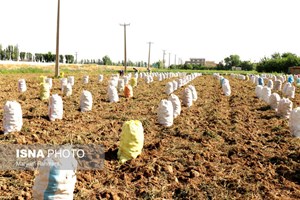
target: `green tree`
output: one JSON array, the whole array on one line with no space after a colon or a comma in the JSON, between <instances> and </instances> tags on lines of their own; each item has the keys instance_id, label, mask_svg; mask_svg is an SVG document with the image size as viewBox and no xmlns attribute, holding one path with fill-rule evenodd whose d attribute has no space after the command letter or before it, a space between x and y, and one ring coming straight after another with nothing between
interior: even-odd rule
<instances>
[{"instance_id":1,"label":"green tree","mask_svg":"<svg viewBox=\"0 0 300 200\"><path fill-rule=\"evenodd\" d=\"M11 59L15 61L18 61L19 59L19 48L17 44L16 46L14 46L12 54L12 58Z\"/></svg>"},{"instance_id":2,"label":"green tree","mask_svg":"<svg viewBox=\"0 0 300 200\"><path fill-rule=\"evenodd\" d=\"M62 63L64 62L64 56L63 55L59 55L59 62Z\"/></svg>"},{"instance_id":3,"label":"green tree","mask_svg":"<svg viewBox=\"0 0 300 200\"><path fill-rule=\"evenodd\" d=\"M25 60L26 52L20 52L20 60L23 61Z\"/></svg>"},{"instance_id":4,"label":"green tree","mask_svg":"<svg viewBox=\"0 0 300 200\"><path fill-rule=\"evenodd\" d=\"M250 71L254 69L254 64L249 61L241 61L240 65L238 66L240 66L242 70Z\"/></svg>"},{"instance_id":5,"label":"green tree","mask_svg":"<svg viewBox=\"0 0 300 200\"><path fill-rule=\"evenodd\" d=\"M225 62L225 69L230 69L234 66L239 66L241 62L240 57L237 55L230 55L230 56L225 58L224 60Z\"/></svg>"},{"instance_id":6,"label":"green tree","mask_svg":"<svg viewBox=\"0 0 300 200\"><path fill-rule=\"evenodd\" d=\"M105 55L102 59L103 64L106 65L112 65L112 62L110 58L108 57L110 56Z\"/></svg>"}]
</instances>

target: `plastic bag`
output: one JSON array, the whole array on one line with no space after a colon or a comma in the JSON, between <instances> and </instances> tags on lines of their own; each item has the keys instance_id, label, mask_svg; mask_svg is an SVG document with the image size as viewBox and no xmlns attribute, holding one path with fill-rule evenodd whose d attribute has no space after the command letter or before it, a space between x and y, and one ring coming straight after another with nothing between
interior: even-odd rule
<instances>
[{"instance_id":1,"label":"plastic bag","mask_svg":"<svg viewBox=\"0 0 300 200\"><path fill-rule=\"evenodd\" d=\"M68 79L66 78L61 78L60 82L61 80L61 89L63 93L64 91L63 92L64 88L68 83Z\"/></svg>"},{"instance_id":2,"label":"plastic bag","mask_svg":"<svg viewBox=\"0 0 300 200\"><path fill-rule=\"evenodd\" d=\"M118 102L119 100L118 92L117 91L116 87L115 87L111 85L109 85L108 88L108 97L110 102Z\"/></svg>"},{"instance_id":3,"label":"plastic bag","mask_svg":"<svg viewBox=\"0 0 300 200\"><path fill-rule=\"evenodd\" d=\"M22 93L26 91L27 90L26 83L25 79L19 79L18 82L18 91Z\"/></svg>"},{"instance_id":4,"label":"plastic bag","mask_svg":"<svg viewBox=\"0 0 300 200\"><path fill-rule=\"evenodd\" d=\"M43 100L48 100L50 96L50 88L48 83L42 82L44 83L40 83L40 99Z\"/></svg>"},{"instance_id":5,"label":"plastic bag","mask_svg":"<svg viewBox=\"0 0 300 200\"><path fill-rule=\"evenodd\" d=\"M174 94L171 94L168 99L168 100L172 102L173 108L173 117L175 118L180 115L181 111L181 103L178 96Z\"/></svg>"},{"instance_id":6,"label":"plastic bag","mask_svg":"<svg viewBox=\"0 0 300 200\"><path fill-rule=\"evenodd\" d=\"M137 85L137 78L134 78L134 77L130 79L130 84L132 87L136 87Z\"/></svg>"},{"instance_id":7,"label":"plastic bag","mask_svg":"<svg viewBox=\"0 0 300 200\"><path fill-rule=\"evenodd\" d=\"M158 123L167 127L169 127L173 125L173 121L174 117L173 108L172 102L164 99L160 102L157 113L158 117ZM188 89L187 89L187 90L191 91Z\"/></svg>"},{"instance_id":8,"label":"plastic bag","mask_svg":"<svg viewBox=\"0 0 300 200\"><path fill-rule=\"evenodd\" d=\"M100 74L98 77L98 83L102 82L103 80L103 75Z\"/></svg>"},{"instance_id":9,"label":"plastic bag","mask_svg":"<svg viewBox=\"0 0 300 200\"><path fill-rule=\"evenodd\" d=\"M70 86L74 86L75 82L75 80L74 76L68 76L67 82L70 84L72 85Z\"/></svg>"},{"instance_id":10,"label":"plastic bag","mask_svg":"<svg viewBox=\"0 0 300 200\"><path fill-rule=\"evenodd\" d=\"M255 89L256 98L257 97L261 99L262 97L262 92L263 86L259 85L257 85Z\"/></svg>"},{"instance_id":11,"label":"plastic bag","mask_svg":"<svg viewBox=\"0 0 300 200\"><path fill-rule=\"evenodd\" d=\"M46 157L38 168L38 172L35 178L33 188L32 187L33 193L33 199L40 200L44 199L51 200L73 200L73 195L75 187L76 179L76 173L77 163L76 159L72 156L68 157L62 156L57 156L57 158L53 157Z\"/></svg>"},{"instance_id":12,"label":"plastic bag","mask_svg":"<svg viewBox=\"0 0 300 200\"><path fill-rule=\"evenodd\" d=\"M259 77L258 80L258 85L264 86L264 79L261 77Z\"/></svg>"},{"instance_id":13,"label":"plastic bag","mask_svg":"<svg viewBox=\"0 0 300 200\"><path fill-rule=\"evenodd\" d=\"M92 108L93 100L91 92L84 90L83 91L80 98L80 108L81 112L86 112L92 110Z\"/></svg>"},{"instance_id":14,"label":"plastic bag","mask_svg":"<svg viewBox=\"0 0 300 200\"><path fill-rule=\"evenodd\" d=\"M277 111L277 115L282 117L285 118L289 118L290 114L292 110L293 105L293 101L292 103L288 98L282 98L279 102L278 108Z\"/></svg>"},{"instance_id":15,"label":"plastic bag","mask_svg":"<svg viewBox=\"0 0 300 200\"><path fill-rule=\"evenodd\" d=\"M300 120L300 107L296 107L298 108L293 109L290 115L289 124L290 130L292 134L296 137L300 138L300 122L299 124Z\"/></svg>"},{"instance_id":16,"label":"plastic bag","mask_svg":"<svg viewBox=\"0 0 300 200\"><path fill-rule=\"evenodd\" d=\"M68 84L64 86L63 91L64 96L71 96L72 94L72 86L69 82Z\"/></svg>"},{"instance_id":17,"label":"plastic bag","mask_svg":"<svg viewBox=\"0 0 300 200\"><path fill-rule=\"evenodd\" d=\"M274 86L273 89L279 91L281 91L282 87L282 81L281 80L277 80L274 82Z\"/></svg>"},{"instance_id":18,"label":"plastic bag","mask_svg":"<svg viewBox=\"0 0 300 200\"><path fill-rule=\"evenodd\" d=\"M269 97L269 103L270 107L276 111L277 111L280 99L281 99L279 95L280 94L274 93Z\"/></svg>"},{"instance_id":19,"label":"plastic bag","mask_svg":"<svg viewBox=\"0 0 300 200\"><path fill-rule=\"evenodd\" d=\"M50 97L48 109L48 114L50 121L55 121L57 119L62 119L63 117L63 102L61 97L57 94L54 94Z\"/></svg>"},{"instance_id":20,"label":"plastic bag","mask_svg":"<svg viewBox=\"0 0 300 200\"><path fill-rule=\"evenodd\" d=\"M125 122L122 127L122 132L120 138L120 143L117 155L120 162L124 163L129 160L134 159L141 154L144 142L144 130L141 122L137 120L131 120Z\"/></svg>"},{"instance_id":21,"label":"plastic bag","mask_svg":"<svg viewBox=\"0 0 300 200\"><path fill-rule=\"evenodd\" d=\"M14 101L7 101L4 106L3 120L4 134L6 134L10 132L17 132L21 130L23 124L22 115L22 111L21 106L18 102Z\"/></svg>"},{"instance_id":22,"label":"plastic bag","mask_svg":"<svg viewBox=\"0 0 300 200\"><path fill-rule=\"evenodd\" d=\"M271 96L271 89L269 87L265 86L264 86L261 93L263 101L264 100L268 105L269 101L269 97Z\"/></svg>"},{"instance_id":23,"label":"plastic bag","mask_svg":"<svg viewBox=\"0 0 300 200\"><path fill-rule=\"evenodd\" d=\"M83 76L83 84L88 84L89 80L89 76L88 75L84 75L86 76Z\"/></svg>"},{"instance_id":24,"label":"plastic bag","mask_svg":"<svg viewBox=\"0 0 300 200\"><path fill-rule=\"evenodd\" d=\"M193 85L189 85L188 88L192 91L193 101L196 101L198 97L197 94L197 92L194 86Z\"/></svg>"},{"instance_id":25,"label":"plastic bag","mask_svg":"<svg viewBox=\"0 0 300 200\"><path fill-rule=\"evenodd\" d=\"M49 87L49 89L51 89L53 85L52 80L52 78L46 78L45 83L48 83Z\"/></svg>"},{"instance_id":26,"label":"plastic bag","mask_svg":"<svg viewBox=\"0 0 300 200\"><path fill-rule=\"evenodd\" d=\"M182 101L184 106L191 107L193 104L193 97L192 92L189 88L185 88L182 93Z\"/></svg>"},{"instance_id":27,"label":"plastic bag","mask_svg":"<svg viewBox=\"0 0 300 200\"><path fill-rule=\"evenodd\" d=\"M117 88L119 92L125 91L124 90L125 86L124 79L120 79L118 80L118 84Z\"/></svg>"},{"instance_id":28,"label":"plastic bag","mask_svg":"<svg viewBox=\"0 0 300 200\"><path fill-rule=\"evenodd\" d=\"M286 91L286 96L289 98L295 98L295 88L296 90L295 86L294 86L290 84L290 85L287 86Z\"/></svg>"},{"instance_id":29,"label":"plastic bag","mask_svg":"<svg viewBox=\"0 0 300 200\"><path fill-rule=\"evenodd\" d=\"M168 95L172 93L173 91L173 83L172 82L168 82L165 87L167 87L165 89L165 93Z\"/></svg>"},{"instance_id":30,"label":"plastic bag","mask_svg":"<svg viewBox=\"0 0 300 200\"><path fill-rule=\"evenodd\" d=\"M131 85L126 85L124 90L124 94L125 98L129 98L133 97L133 87L132 89Z\"/></svg>"},{"instance_id":31,"label":"plastic bag","mask_svg":"<svg viewBox=\"0 0 300 200\"><path fill-rule=\"evenodd\" d=\"M223 82L222 86L223 92L225 95L226 96L230 96L231 94L231 88L228 80L226 78Z\"/></svg>"},{"instance_id":32,"label":"plastic bag","mask_svg":"<svg viewBox=\"0 0 300 200\"><path fill-rule=\"evenodd\" d=\"M267 86L271 89L273 89L273 81L270 79L268 82Z\"/></svg>"},{"instance_id":33,"label":"plastic bag","mask_svg":"<svg viewBox=\"0 0 300 200\"><path fill-rule=\"evenodd\" d=\"M175 81L172 81L173 85L173 92L177 90L178 89L178 85L177 81L173 80Z\"/></svg>"}]
</instances>

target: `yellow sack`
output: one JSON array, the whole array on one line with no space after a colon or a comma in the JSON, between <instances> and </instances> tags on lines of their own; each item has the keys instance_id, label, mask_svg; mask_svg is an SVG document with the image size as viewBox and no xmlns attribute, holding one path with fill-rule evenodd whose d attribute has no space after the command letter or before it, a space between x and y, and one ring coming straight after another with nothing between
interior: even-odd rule
<instances>
[{"instance_id":1,"label":"yellow sack","mask_svg":"<svg viewBox=\"0 0 300 200\"><path fill-rule=\"evenodd\" d=\"M40 83L40 99L43 100L48 100L50 96L50 87L48 83L47 83L44 82Z\"/></svg>"},{"instance_id":2,"label":"yellow sack","mask_svg":"<svg viewBox=\"0 0 300 200\"><path fill-rule=\"evenodd\" d=\"M47 78L47 76L45 76L41 75L39 78L39 82L41 83L45 83Z\"/></svg>"},{"instance_id":3,"label":"yellow sack","mask_svg":"<svg viewBox=\"0 0 300 200\"><path fill-rule=\"evenodd\" d=\"M137 85L137 78L132 77L130 80L130 84L132 87L136 87Z\"/></svg>"},{"instance_id":4,"label":"yellow sack","mask_svg":"<svg viewBox=\"0 0 300 200\"><path fill-rule=\"evenodd\" d=\"M60 78L64 78L64 72L60 72Z\"/></svg>"},{"instance_id":5,"label":"yellow sack","mask_svg":"<svg viewBox=\"0 0 300 200\"><path fill-rule=\"evenodd\" d=\"M119 161L122 163L124 163L129 160L133 159L140 155L143 147L144 139L144 130L142 124L139 120L131 120L124 123L122 128L122 132L120 138L120 143L118 153L117 153Z\"/></svg>"}]
</instances>

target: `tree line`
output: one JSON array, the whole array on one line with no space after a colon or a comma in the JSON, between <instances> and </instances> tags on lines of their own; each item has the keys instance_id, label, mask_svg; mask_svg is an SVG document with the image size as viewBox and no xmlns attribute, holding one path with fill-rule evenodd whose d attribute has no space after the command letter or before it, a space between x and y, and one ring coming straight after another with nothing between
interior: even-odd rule
<instances>
[{"instance_id":1,"label":"tree line","mask_svg":"<svg viewBox=\"0 0 300 200\"><path fill-rule=\"evenodd\" d=\"M52 54L51 52L43 53L36 53L32 54L31 52L26 52L22 51L20 52L18 45L9 45L5 48L4 49L0 43L0 60L24 61L47 62L45 63L51 62L55 62L56 58L56 54ZM74 56L72 55L59 55L59 62L64 63L74 63Z\"/></svg>"}]
</instances>

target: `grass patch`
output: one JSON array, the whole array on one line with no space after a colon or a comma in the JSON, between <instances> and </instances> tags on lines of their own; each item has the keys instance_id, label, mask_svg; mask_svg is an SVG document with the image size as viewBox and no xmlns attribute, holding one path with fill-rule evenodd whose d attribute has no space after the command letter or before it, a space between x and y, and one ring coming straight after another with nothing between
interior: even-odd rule
<instances>
[{"instance_id":1,"label":"grass patch","mask_svg":"<svg viewBox=\"0 0 300 200\"><path fill-rule=\"evenodd\" d=\"M28 68L22 67L24 68L8 69L0 69L0 74L21 74L19 73L23 74L27 73L30 74L45 73L49 73L52 71L50 70L49 70L37 68L30 67Z\"/></svg>"}]
</instances>

